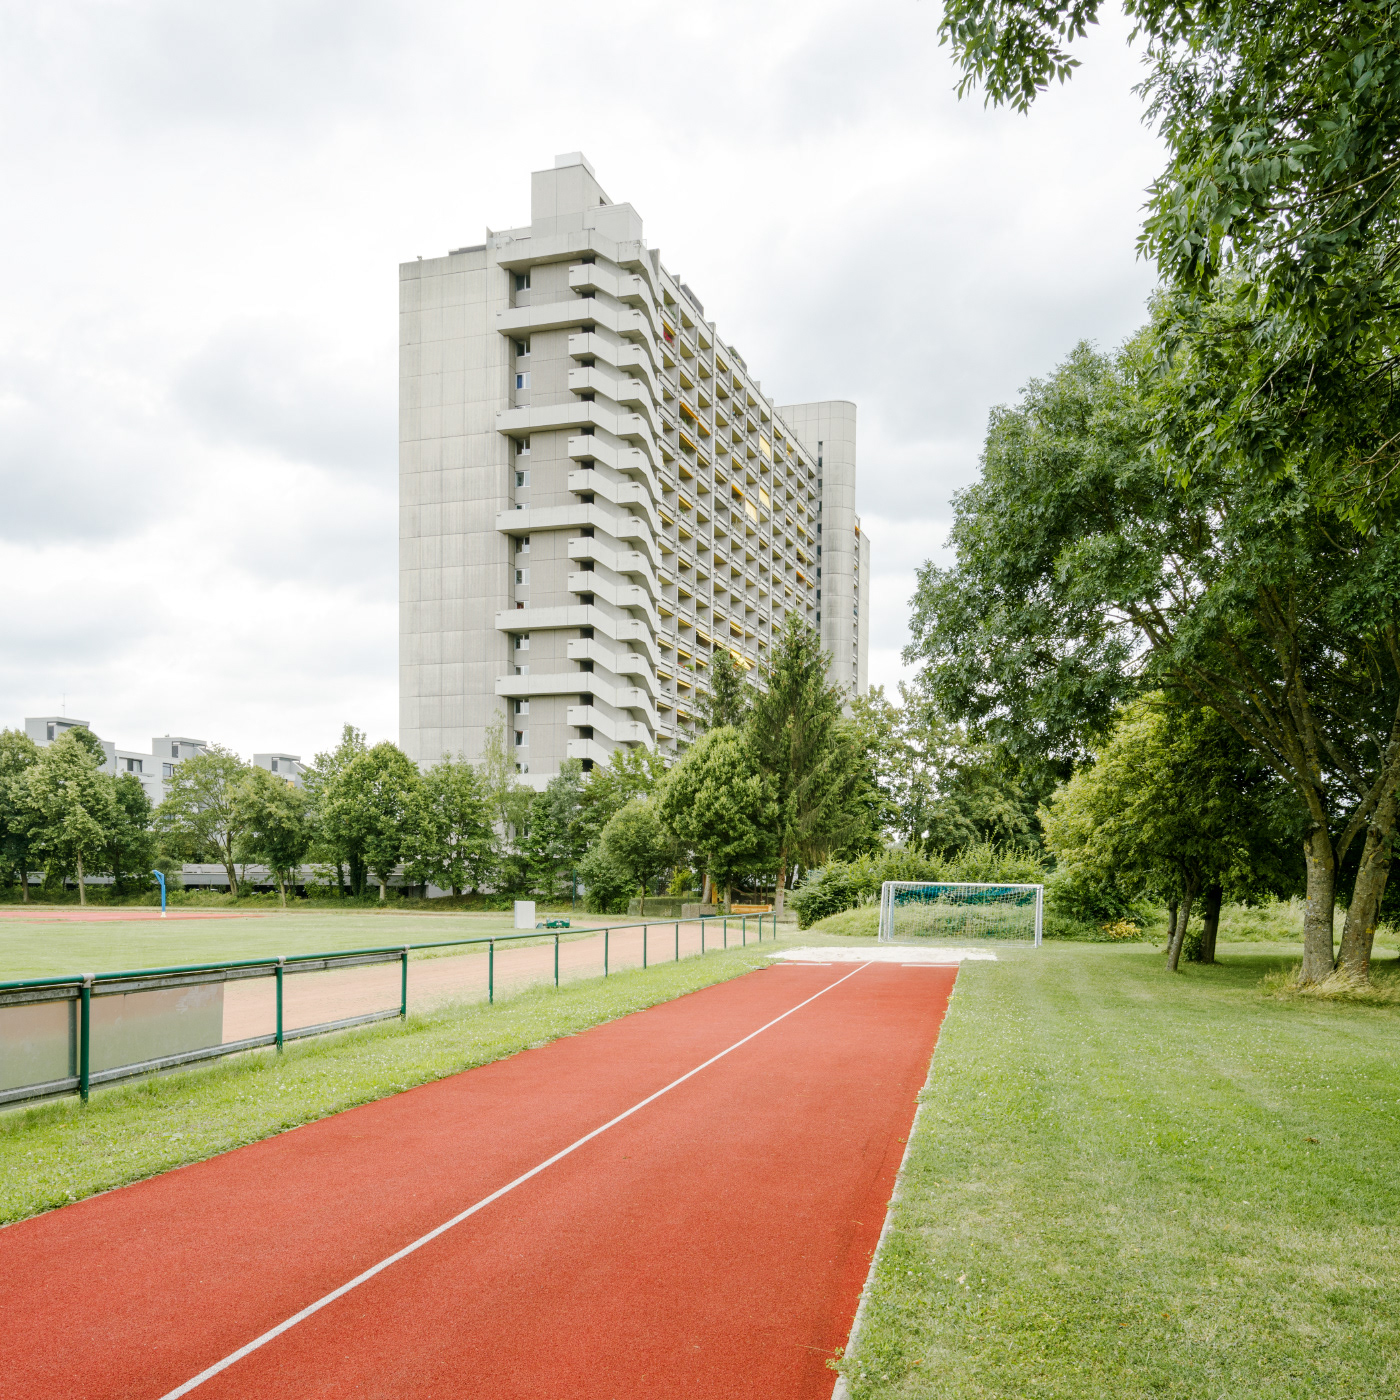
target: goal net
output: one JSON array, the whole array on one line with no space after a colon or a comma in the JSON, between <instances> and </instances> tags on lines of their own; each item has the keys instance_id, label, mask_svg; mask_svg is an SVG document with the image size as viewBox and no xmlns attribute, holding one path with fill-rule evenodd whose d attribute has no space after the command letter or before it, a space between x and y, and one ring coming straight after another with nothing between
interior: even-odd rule
<instances>
[{"instance_id":1,"label":"goal net","mask_svg":"<svg viewBox=\"0 0 1400 1400\"><path fill-rule=\"evenodd\" d=\"M1026 941L1038 946L1042 943L1043 885L887 881L882 885L879 930L881 942L942 938Z\"/></svg>"}]
</instances>

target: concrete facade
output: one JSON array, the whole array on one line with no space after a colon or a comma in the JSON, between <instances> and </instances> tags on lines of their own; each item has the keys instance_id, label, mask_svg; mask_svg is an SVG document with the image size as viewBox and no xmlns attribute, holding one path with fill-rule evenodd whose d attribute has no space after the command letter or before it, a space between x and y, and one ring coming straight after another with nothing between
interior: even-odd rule
<instances>
[{"instance_id":1,"label":"concrete facade","mask_svg":"<svg viewBox=\"0 0 1400 1400\"><path fill-rule=\"evenodd\" d=\"M860 560L869 558L855 515L855 405L844 402L776 408L737 351L722 340L694 293L663 266L632 206L610 201L583 156L575 153L532 175L531 224L488 234L485 243L400 267L400 744L419 763L450 753L478 759L496 725L530 784L541 787L567 757L604 763L616 747L643 745L674 754L689 741L712 655L721 646L758 677L790 612L820 627L837 682L863 691L867 642Z\"/></svg>"},{"instance_id":2,"label":"concrete facade","mask_svg":"<svg viewBox=\"0 0 1400 1400\"><path fill-rule=\"evenodd\" d=\"M168 735L152 737L150 751L120 749L111 741L98 738L107 756L105 771L113 774L130 773L138 777L153 805L159 805L165 795L166 783L180 762L205 751L208 746L206 739ZM88 720L65 716L26 717L24 722L25 734L42 748L51 743L66 729L82 726L91 729ZM253 755L253 765L270 769L301 787L302 766L298 756L281 753Z\"/></svg>"}]
</instances>

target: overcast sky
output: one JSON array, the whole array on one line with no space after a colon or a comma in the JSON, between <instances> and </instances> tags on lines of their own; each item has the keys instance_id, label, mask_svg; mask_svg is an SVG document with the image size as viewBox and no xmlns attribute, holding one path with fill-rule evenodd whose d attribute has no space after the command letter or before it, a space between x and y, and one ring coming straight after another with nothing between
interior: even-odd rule
<instances>
[{"instance_id":1,"label":"overcast sky","mask_svg":"<svg viewBox=\"0 0 1400 1400\"><path fill-rule=\"evenodd\" d=\"M485 229L529 222L529 173L565 151L584 150L612 199L636 205L649 242L686 281L778 402L845 397L859 403L859 507L873 543L872 681L897 681L914 567L943 548L951 493L974 476L987 413L1085 337L1111 346L1140 322L1153 275L1133 252L1144 189L1162 159L1131 90L1140 70L1117 20L1084 44L1085 70L1023 118L955 98L952 64L936 43L938 5L904 0L633 4L592 11L541 0L529 7L381 0L255 0L198 6L185 0L0 0L0 591L0 726L64 708L125 747L171 732L253 750L315 753L350 719L376 738L396 738L396 264L482 240Z\"/></svg>"}]
</instances>

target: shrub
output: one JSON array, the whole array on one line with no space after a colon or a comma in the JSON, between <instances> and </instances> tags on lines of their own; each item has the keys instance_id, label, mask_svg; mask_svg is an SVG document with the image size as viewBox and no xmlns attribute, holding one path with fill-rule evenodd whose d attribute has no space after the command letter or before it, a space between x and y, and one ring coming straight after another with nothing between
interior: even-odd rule
<instances>
[{"instance_id":1,"label":"shrub","mask_svg":"<svg viewBox=\"0 0 1400 1400\"><path fill-rule=\"evenodd\" d=\"M849 862L835 861L809 871L789 901L803 930L833 914L877 901L884 881L946 881L1021 884L1044 883L1046 876L1043 858L1034 853L980 842L948 855L928 855L899 848L871 856L867 854Z\"/></svg>"},{"instance_id":2,"label":"shrub","mask_svg":"<svg viewBox=\"0 0 1400 1400\"><path fill-rule=\"evenodd\" d=\"M626 913L629 899L635 892L635 885L630 876L609 859L599 842L589 849L579 864L578 874L585 887L585 906L591 912L609 914Z\"/></svg>"}]
</instances>

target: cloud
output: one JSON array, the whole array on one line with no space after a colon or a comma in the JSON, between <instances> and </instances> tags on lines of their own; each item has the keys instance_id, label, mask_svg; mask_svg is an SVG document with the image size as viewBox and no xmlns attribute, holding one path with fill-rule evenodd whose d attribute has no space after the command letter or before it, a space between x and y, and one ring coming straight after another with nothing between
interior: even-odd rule
<instances>
[{"instance_id":1,"label":"cloud","mask_svg":"<svg viewBox=\"0 0 1400 1400\"><path fill-rule=\"evenodd\" d=\"M389 357L350 353L314 339L293 323L238 320L221 327L179 370L174 385L175 399L198 432L213 441L272 451L289 460L316 464L337 477L361 475L387 483L396 471L396 370Z\"/></svg>"}]
</instances>

